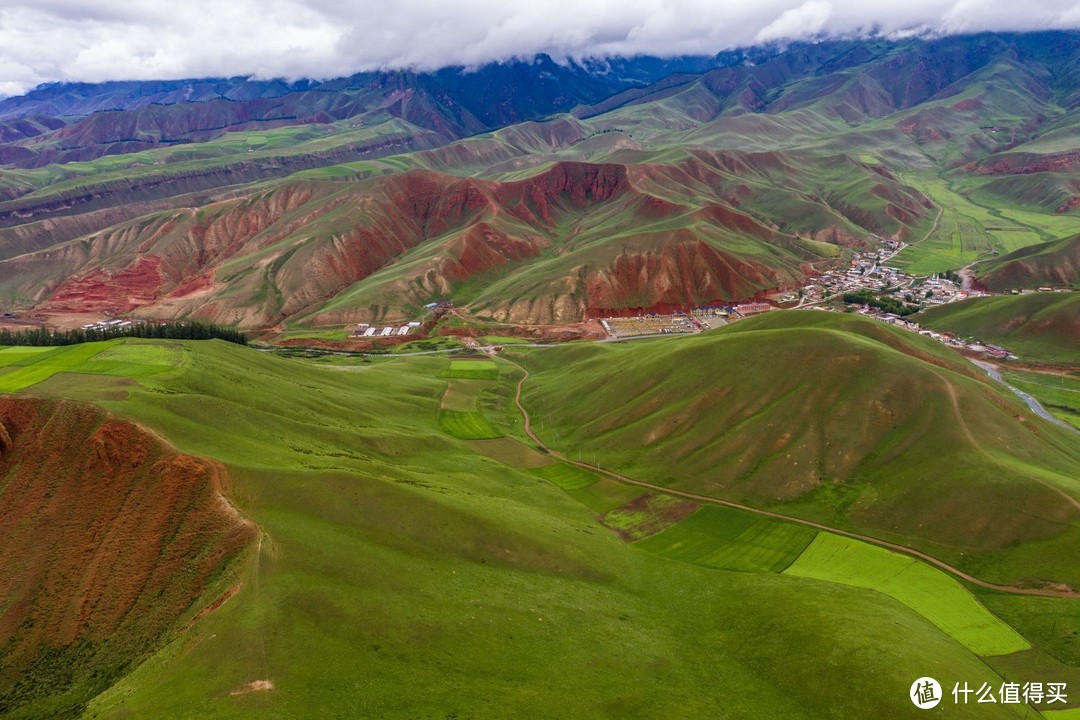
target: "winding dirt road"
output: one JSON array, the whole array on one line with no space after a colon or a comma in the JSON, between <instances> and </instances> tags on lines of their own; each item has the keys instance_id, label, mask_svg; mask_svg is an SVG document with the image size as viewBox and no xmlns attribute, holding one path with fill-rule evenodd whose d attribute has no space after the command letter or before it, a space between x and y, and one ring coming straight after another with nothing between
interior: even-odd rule
<instances>
[{"instance_id":1,"label":"winding dirt road","mask_svg":"<svg viewBox=\"0 0 1080 720\"><path fill-rule=\"evenodd\" d=\"M653 491L699 502L724 506L787 522L791 522L855 539L920 559L950 574L981 587L1009 594L1075 599L1080 598L1080 592L1071 589L1043 588L1028 588L990 583L975 577L941 560L914 548L796 517L757 508L730 501L671 488L636 479L583 462L572 460L547 445L536 435L531 426L531 417L522 402L523 387L530 375L523 366L507 358L491 353L492 357L508 364L519 370L523 374L517 384L514 401L523 418L525 433L538 447L553 458L574 466L604 475L619 482L646 488Z\"/></svg>"}]
</instances>

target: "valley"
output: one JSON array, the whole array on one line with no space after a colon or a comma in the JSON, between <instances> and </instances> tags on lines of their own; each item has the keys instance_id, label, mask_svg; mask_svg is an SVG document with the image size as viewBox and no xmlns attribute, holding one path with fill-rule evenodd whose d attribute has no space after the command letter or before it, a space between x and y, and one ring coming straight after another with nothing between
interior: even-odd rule
<instances>
[{"instance_id":1,"label":"valley","mask_svg":"<svg viewBox=\"0 0 1080 720\"><path fill-rule=\"evenodd\" d=\"M1080 456L1078 441L1033 418L1019 424L1005 408L1017 403L982 382L944 350L868 319L806 311L765 315L692 338L649 341L639 348L593 345L512 350L512 363L434 357L286 360L218 341L116 341L68 350L25 354L2 378L23 395L78 398L170 438L180 452L211 458L225 467L229 497L260 532L247 546L247 560L226 570L221 587L239 586L224 600L212 589L180 616L200 618L86 707L98 718L145 712L181 717L306 707L329 686L358 687L372 713L416 712L417 704L379 691L397 678L445 674L444 652L453 652L457 683L422 697L432 708L482 711L485 693L468 691L472 682L489 689L495 668L560 647L561 669L532 663L534 681L587 714L605 711L602 698L625 693L623 711L653 715L682 683L707 682L694 658L741 681L737 690L717 692L700 707L769 707L790 702L791 688L806 683L791 711L837 717L890 704L901 717L911 705L889 683L888 659L876 654L836 655L835 672L862 679L863 699L842 707L812 690L821 670L800 674L786 664L783 695L766 677L752 680L747 667L776 667L779 648L735 642L783 616L784 632L795 632L806 613L818 618L807 652L880 633L883 612L894 618L896 662L917 662L945 677L990 678L998 656L1024 661L1033 646L1054 647L1016 615L995 615L991 601L1003 592L1049 594L1068 619L1073 600L1059 589L1076 582L1071 566L1052 563L1042 549L1071 544L1077 523L1044 482L1074 491L1063 471ZM892 497L887 515L858 499L834 506L837 491L792 484L778 515L774 478L799 477L794 460L812 448L796 437L779 453L765 446L749 451L774 469L744 476L740 495L766 516L710 504L732 496L718 486L684 485L647 469L647 454L663 448L669 467L694 471L694 430L656 434L673 409L643 394L629 413L641 451L612 454L618 433L597 444L569 430L598 424L550 413L551 393L577 393L566 377L588 383L594 361L580 357L570 366L565 353L605 356L601 363L668 394L655 354L710 351L745 354L758 344L774 353L777 338L790 324L829 336L847 335L863 353L880 346L882 359L857 361L917 363L929 377L946 372L963 405L986 403L973 441L986 443L1001 422L1022 428L1018 439L986 456L972 445L942 481L985 497L986 506L955 505L974 519L994 507L985 478L989 467L1031 467L1029 476L993 491L1028 496L1046 516L1011 523L1004 514L960 554L943 552L939 537L920 532L919 546L964 568L959 578L919 563L911 578L881 594L865 571L832 559L826 581L811 568L811 547L841 541L850 527L866 527L869 541L890 543L904 531L875 525L872 517L906 517L897 502L926 507L922 498ZM889 484L905 488L911 461L893 448L853 476L836 475L835 488L890 497ZM688 662L663 671L672 694L635 695L630 685L655 672L657 642L677 643ZM765 370L722 362L734 389L771 376ZM515 386L539 436L555 444L548 452L529 450L530 432L513 404ZM594 647L615 637L635 660L604 665ZM1072 678L1067 650L1053 647L1054 678ZM656 479L644 487L615 480L608 469ZM354 707L358 696L349 691L319 707ZM876 563L912 563L882 549L879 557L860 543ZM663 496L681 489L682 510L664 510ZM594 392L578 413L605 407L606 395ZM896 351L904 342L919 345L924 361ZM924 604L922 582L938 588L934 606ZM859 427L854 421L807 428L808 438L830 427ZM372 663L380 675L352 675L348 669ZM573 681L576 664L589 668L587 686ZM32 717L44 706L29 703L11 717ZM785 524L780 515L810 519L818 527ZM702 628L723 642L700 643ZM864 405L851 399L847 413Z\"/></svg>"},{"instance_id":2,"label":"valley","mask_svg":"<svg viewBox=\"0 0 1080 720\"><path fill-rule=\"evenodd\" d=\"M1080 183L1077 162L1080 30L817 37L699 55L581 57L540 54L440 67L386 65L333 78L217 78L48 83L0 102L0 718L170 718L923 718L912 681L936 677L947 717L1075 720L1080 714ZM993 703L962 700L966 686L1003 698Z\"/></svg>"}]
</instances>

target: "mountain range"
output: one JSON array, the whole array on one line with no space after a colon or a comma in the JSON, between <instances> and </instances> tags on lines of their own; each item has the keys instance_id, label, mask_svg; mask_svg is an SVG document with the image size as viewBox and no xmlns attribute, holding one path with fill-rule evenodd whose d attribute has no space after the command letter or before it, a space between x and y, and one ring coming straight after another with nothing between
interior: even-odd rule
<instances>
[{"instance_id":1,"label":"mountain range","mask_svg":"<svg viewBox=\"0 0 1080 720\"><path fill-rule=\"evenodd\" d=\"M644 58L559 64L547 56L467 70L368 73L325 82L222 80L50 85L0 103L4 142L0 148L0 297L6 306L47 317L126 312L161 318L197 317L255 328L313 327L412 318L423 305L448 296L478 321L529 325L577 322L604 310L682 306L746 299L797 286L853 249L866 249L888 239L909 243L928 238L952 212L923 179L943 183L968 201L1018 208L1003 224L1048 241L1080 205L1080 182L1075 179L1080 33L1054 33L829 42L670 60Z\"/></svg>"}]
</instances>

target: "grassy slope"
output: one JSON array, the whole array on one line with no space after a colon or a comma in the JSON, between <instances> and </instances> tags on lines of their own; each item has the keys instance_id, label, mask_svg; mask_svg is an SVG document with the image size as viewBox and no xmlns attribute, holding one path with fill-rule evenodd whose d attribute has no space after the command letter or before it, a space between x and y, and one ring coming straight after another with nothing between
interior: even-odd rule
<instances>
[{"instance_id":1,"label":"grassy slope","mask_svg":"<svg viewBox=\"0 0 1080 720\"><path fill-rule=\"evenodd\" d=\"M1077 583L1080 572L1063 559L1080 544L1079 516L1055 491L1079 493L1074 470L1080 460L1080 445L1072 435L1038 420L1018 421L1029 412L1016 400L978 378L974 368L938 344L867 319L815 312L790 312L743 321L728 328L685 339L643 342L628 346L577 346L537 352L527 358L534 377L526 398L536 420L547 419L545 438L559 432L559 443L631 476L783 511L905 541L996 581L1013 582L1038 577Z\"/></svg>"},{"instance_id":2,"label":"grassy slope","mask_svg":"<svg viewBox=\"0 0 1080 720\"><path fill-rule=\"evenodd\" d=\"M814 578L875 589L921 612L944 631L980 655L1004 655L1027 650L1029 645L1017 632L988 612L955 580L936 569L908 557L831 533L819 533L812 544L784 571L789 575Z\"/></svg>"},{"instance_id":3,"label":"grassy slope","mask_svg":"<svg viewBox=\"0 0 1080 720\"><path fill-rule=\"evenodd\" d=\"M719 572L640 553L598 526L585 507L534 475L486 459L437 429L446 360L411 357L344 370L279 359L213 341L185 344L182 358L101 403L164 434L185 451L222 459L230 470L230 494L265 533L237 596L178 638L91 705L94 717L282 717L499 715L548 717L554 705L568 716L651 717L676 715L758 717L916 717L906 697L913 667L936 676L994 682L996 676L965 649L909 609L872 591L781 576ZM964 709L957 717L1020 717L1016 708ZM231 695L255 680L270 680L275 690ZM55 375L72 387L96 382L95 376ZM157 350L129 340L143 363ZM860 692L837 696L834 688L855 682Z\"/></svg>"},{"instance_id":4,"label":"grassy slope","mask_svg":"<svg viewBox=\"0 0 1080 720\"><path fill-rule=\"evenodd\" d=\"M1027 295L972 298L966 301L940 306L921 313L917 319L924 326L1000 345L1014 352L1026 361L1080 365L1080 293L1036 293Z\"/></svg>"},{"instance_id":5,"label":"grassy slope","mask_svg":"<svg viewBox=\"0 0 1080 720\"><path fill-rule=\"evenodd\" d=\"M1007 370L1002 374L1006 382L1035 397L1051 413L1080 429L1080 370L1063 375L1028 372L1016 370Z\"/></svg>"},{"instance_id":6,"label":"grassy slope","mask_svg":"<svg viewBox=\"0 0 1080 720\"><path fill-rule=\"evenodd\" d=\"M1040 245L1020 249L998 258L980 263L976 268L979 283L995 291L1031 288L1047 285L1057 287L1080 287L1080 235L1073 235ZM1071 232L1076 226L1072 225L1067 231Z\"/></svg>"}]
</instances>

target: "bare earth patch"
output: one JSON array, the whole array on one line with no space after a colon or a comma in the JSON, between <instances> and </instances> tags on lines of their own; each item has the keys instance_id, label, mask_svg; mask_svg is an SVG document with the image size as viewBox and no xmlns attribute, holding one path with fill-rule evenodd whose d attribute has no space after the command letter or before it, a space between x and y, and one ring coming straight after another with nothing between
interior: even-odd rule
<instances>
[{"instance_id":1,"label":"bare earth patch","mask_svg":"<svg viewBox=\"0 0 1080 720\"><path fill-rule=\"evenodd\" d=\"M274 686L272 682L268 680L257 680L249 683L236 690L229 693L233 696L247 694L252 692L269 691L274 689Z\"/></svg>"}]
</instances>

